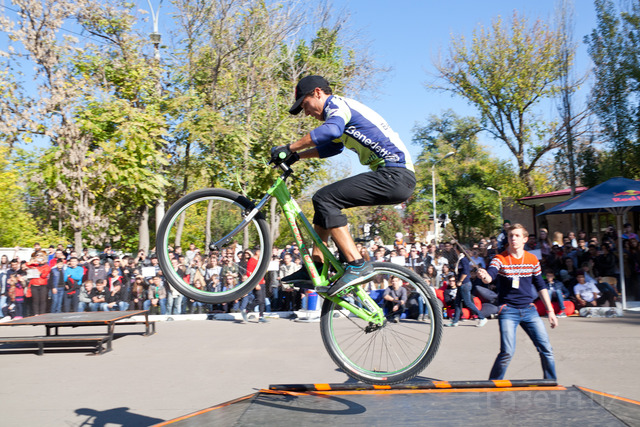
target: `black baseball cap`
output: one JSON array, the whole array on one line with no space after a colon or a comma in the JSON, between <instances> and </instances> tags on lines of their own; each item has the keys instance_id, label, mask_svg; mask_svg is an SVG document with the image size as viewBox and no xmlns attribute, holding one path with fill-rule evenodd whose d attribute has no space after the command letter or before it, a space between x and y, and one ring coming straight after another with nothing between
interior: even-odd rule
<instances>
[{"instance_id":1,"label":"black baseball cap","mask_svg":"<svg viewBox=\"0 0 640 427\"><path fill-rule=\"evenodd\" d=\"M293 105L289 111L290 114L295 115L299 114L302 109L301 104L305 96L312 92L317 88L326 89L330 88L329 82L324 78L320 76L314 75L310 75L312 76L307 76L301 79L297 85L295 91L295 101Z\"/></svg>"}]
</instances>

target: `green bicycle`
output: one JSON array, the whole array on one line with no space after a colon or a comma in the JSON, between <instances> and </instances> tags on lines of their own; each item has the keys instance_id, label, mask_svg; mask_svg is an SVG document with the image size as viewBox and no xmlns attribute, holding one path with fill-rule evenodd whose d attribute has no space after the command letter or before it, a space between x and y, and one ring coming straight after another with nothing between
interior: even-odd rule
<instances>
[{"instance_id":1,"label":"green bicycle","mask_svg":"<svg viewBox=\"0 0 640 427\"><path fill-rule=\"evenodd\" d=\"M326 293L331 284L343 274L344 266L323 243L288 190L286 182L293 172L291 165L284 162L276 166L283 171L264 197L256 204L240 194L224 189L202 189L184 196L170 207L158 228L156 250L159 264L167 281L176 289L191 299L212 304L217 304L234 301L249 293L264 277L271 261L272 249L269 227L261 211L274 196L277 200L292 231L311 280L294 284L302 288L315 289L324 300L321 311L320 327L324 345L334 362L349 376L366 383L388 385L411 380L427 367L437 352L442 334L442 316L434 291L412 270L387 262L374 263L374 271L367 282L347 288L336 296L330 297ZM242 274L239 283L231 285L193 286L184 281L184 271L170 255L171 245L184 236L196 236L213 257L237 252L241 249L257 248L257 265L251 273ZM401 280L412 300L422 307L423 320L411 319L415 314L399 320L384 308L384 301L377 303L364 288L372 281L380 290L398 279ZM314 244L318 246L324 255L325 263L319 272L312 261L308 247L303 239L300 223Z\"/></svg>"}]
</instances>

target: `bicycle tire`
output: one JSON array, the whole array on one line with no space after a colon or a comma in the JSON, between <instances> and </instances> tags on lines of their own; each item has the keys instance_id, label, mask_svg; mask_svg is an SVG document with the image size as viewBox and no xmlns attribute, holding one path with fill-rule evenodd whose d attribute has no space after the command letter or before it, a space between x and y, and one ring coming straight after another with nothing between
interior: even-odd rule
<instances>
[{"instance_id":1,"label":"bicycle tire","mask_svg":"<svg viewBox=\"0 0 640 427\"><path fill-rule=\"evenodd\" d=\"M248 226L235 237L231 245L219 249L220 251L230 249L234 251L239 246L238 239L244 239L247 234L251 247L242 249L259 249L259 258L255 270L231 289L198 289L185 281L180 273L172 263L169 248L180 226L183 234L187 228L190 232L193 240L198 239L205 248L205 252L209 251L206 237L208 228L212 237L209 242L216 242L236 227L247 214L254 209L254 204L247 198L230 190L210 188L195 191L181 198L172 205L165 215L158 229L156 241L156 253L160 267L166 280L182 294L194 300L214 304L227 303L238 299L252 291L265 275L270 262L272 246L268 224L260 211L252 218ZM219 217L212 218L214 211ZM204 218L202 210L206 210ZM185 218L180 221L182 214ZM188 237L183 235L183 239Z\"/></svg>"},{"instance_id":2,"label":"bicycle tire","mask_svg":"<svg viewBox=\"0 0 640 427\"><path fill-rule=\"evenodd\" d=\"M321 333L325 347L332 359L346 374L355 379L370 384L387 385L400 383L412 379L425 369L437 352L441 340L443 323L441 310L434 292L417 274L406 268L389 263L373 263L375 273L374 280L387 277L389 281L395 276L400 278L404 284L423 297L429 321L402 319L395 324L388 313L384 325L378 329L368 332L364 329L370 324L346 311L329 299L325 299L322 307L321 320ZM353 293L347 296L355 297Z\"/></svg>"}]
</instances>

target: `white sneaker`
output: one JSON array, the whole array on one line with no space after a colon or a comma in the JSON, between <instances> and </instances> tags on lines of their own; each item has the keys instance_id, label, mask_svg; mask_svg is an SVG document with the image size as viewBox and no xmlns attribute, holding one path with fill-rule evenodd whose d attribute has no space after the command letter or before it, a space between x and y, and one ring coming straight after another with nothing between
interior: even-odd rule
<instances>
[{"instance_id":1,"label":"white sneaker","mask_svg":"<svg viewBox=\"0 0 640 427\"><path fill-rule=\"evenodd\" d=\"M487 321L487 319L486 318L480 319L476 327L482 327L486 325Z\"/></svg>"}]
</instances>

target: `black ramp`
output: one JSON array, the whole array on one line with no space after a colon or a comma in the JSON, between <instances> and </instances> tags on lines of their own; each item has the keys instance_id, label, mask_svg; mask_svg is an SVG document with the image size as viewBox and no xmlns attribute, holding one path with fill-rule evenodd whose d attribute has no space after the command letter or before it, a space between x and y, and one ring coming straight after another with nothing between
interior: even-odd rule
<instances>
[{"instance_id":1,"label":"black ramp","mask_svg":"<svg viewBox=\"0 0 640 427\"><path fill-rule=\"evenodd\" d=\"M236 425L244 413L250 406L252 402L259 393L256 393L216 406L182 417L166 422L155 425L162 426L166 425L177 426L204 427L207 426L232 426Z\"/></svg>"},{"instance_id":2,"label":"black ramp","mask_svg":"<svg viewBox=\"0 0 640 427\"><path fill-rule=\"evenodd\" d=\"M232 402L168 422L172 425L259 426L316 426L321 423L327 426L339 425L360 426L383 425L402 426L446 425L519 426L561 425L572 426L638 426L637 420L640 415L640 405L636 402L623 400L596 392L591 394L576 387L543 386L537 387L438 389L410 389L305 391L263 390L236 403ZM623 412L617 414L612 411L621 407Z\"/></svg>"},{"instance_id":3,"label":"black ramp","mask_svg":"<svg viewBox=\"0 0 640 427\"><path fill-rule=\"evenodd\" d=\"M618 397L582 387L577 387L586 395L626 424L630 426L640 426L640 403L632 400Z\"/></svg>"},{"instance_id":4,"label":"black ramp","mask_svg":"<svg viewBox=\"0 0 640 427\"><path fill-rule=\"evenodd\" d=\"M538 426L542 425L621 426L625 425L602 407L574 388L566 391L558 390L514 391L504 392L494 391L484 392L480 391L385 394L377 391L375 397L369 394L301 396L273 395L260 394L235 425L248 427L270 425L312 426L321 422L330 425L396 425L401 426L440 425Z\"/></svg>"}]
</instances>

